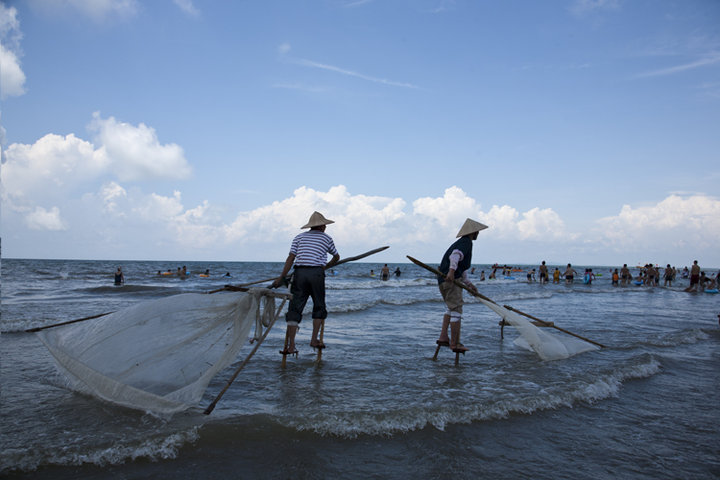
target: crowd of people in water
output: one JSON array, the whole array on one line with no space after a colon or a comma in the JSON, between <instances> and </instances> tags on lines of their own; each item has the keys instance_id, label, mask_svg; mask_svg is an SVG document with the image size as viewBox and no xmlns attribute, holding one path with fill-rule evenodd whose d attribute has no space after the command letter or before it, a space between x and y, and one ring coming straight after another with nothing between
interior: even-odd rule
<instances>
[{"instance_id":1,"label":"crowd of people in water","mask_svg":"<svg viewBox=\"0 0 720 480\"><path fill-rule=\"evenodd\" d=\"M620 268L610 269L608 273L614 286L625 286L629 285L644 286L659 286L661 281L663 286L671 288L679 273L681 279L689 279L690 285L684 290L688 292L697 291L716 292L720 283L720 270L713 275L709 275L702 271L696 259L691 268L685 267L680 271L675 267L668 264L663 268L650 263L634 268L638 271L634 276L626 263ZM555 266L552 272L543 260L538 267L530 269L496 264L492 265L490 274L486 277L485 269L476 274L476 268L472 267L470 275L479 275L479 281L490 280L500 278L516 280L516 274L524 273L528 283L535 283L572 284L577 281L590 286L595 279L605 274L595 273L592 268L585 268L582 277L569 262L562 272L559 267ZM387 263L381 267L379 275L375 273L374 268L370 270L370 277L378 277L386 282L391 276L400 277L402 272L398 266L392 273ZM156 275L166 277L170 276L185 279L191 275L186 266L181 266L175 271L169 269L165 272L158 270ZM115 285L123 285L125 280L122 268L118 267L114 275ZM201 277L209 277L211 272L207 269L202 273L197 275ZM223 275L231 278L230 271ZM335 271L330 271L329 275L334 275Z\"/></svg>"},{"instance_id":2,"label":"crowd of people in water","mask_svg":"<svg viewBox=\"0 0 720 480\"><path fill-rule=\"evenodd\" d=\"M688 292L701 291L717 292L720 281L720 271L716 272L714 276L706 274L700 267L696 259L690 269L686 266L679 272L677 268L668 264L663 268L650 263L636 267L637 272L634 277L626 263L620 268L610 269L611 284L615 286L635 285L640 286L659 286L662 280L664 287L671 287L676 280L679 273L682 279L689 279L690 285L684 290ZM494 264L488 279L497 279L499 274L506 279L516 279L515 273L525 272L528 283L538 282L559 284L564 280L565 284L572 284L578 279L584 284L590 285L598 277L602 277L603 273L594 273L592 268L586 268L581 278L569 262L562 272L557 265L551 273L544 260L537 268L537 278L535 268L527 270L506 265ZM480 271L480 281L485 281L485 270ZM475 268L472 268L470 273L475 275Z\"/></svg>"}]
</instances>

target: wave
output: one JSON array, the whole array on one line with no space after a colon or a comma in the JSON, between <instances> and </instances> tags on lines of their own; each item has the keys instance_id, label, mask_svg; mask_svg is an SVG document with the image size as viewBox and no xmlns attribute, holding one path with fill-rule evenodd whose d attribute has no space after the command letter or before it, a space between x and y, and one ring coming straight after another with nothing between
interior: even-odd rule
<instances>
[{"instance_id":1,"label":"wave","mask_svg":"<svg viewBox=\"0 0 720 480\"><path fill-rule=\"evenodd\" d=\"M72 445L59 448L53 445L46 448L20 448L16 449L8 448L0 454L0 474L4 474L14 471L33 471L42 466L52 465L61 466L78 466L86 464L92 464L97 466L118 465L130 461L141 459L156 461L176 458L181 447L186 444L196 442L199 437L199 426L194 426L187 430L144 440L137 444L122 445L120 440L109 447L93 449L86 451L73 451Z\"/></svg>"},{"instance_id":2,"label":"wave","mask_svg":"<svg viewBox=\"0 0 720 480\"><path fill-rule=\"evenodd\" d=\"M660 362L651 355L644 354L628 365L593 378L576 380L554 388L544 389L538 394L523 397L505 396L490 402L474 401L468 395L466 403L454 402L441 402L440 404L389 411L331 413L319 412L309 417L290 419L280 419L284 425L292 427L301 432L308 431L324 436L335 436L345 438L356 438L361 435L391 436L425 428L429 426L442 430L453 424L468 424L474 422L504 419L514 414L531 415L536 412L561 408L570 408L581 403L592 404L605 399L617 396L623 384L630 380L649 377L662 371Z\"/></svg>"},{"instance_id":3,"label":"wave","mask_svg":"<svg viewBox=\"0 0 720 480\"><path fill-rule=\"evenodd\" d=\"M105 286L80 288L75 290L75 292L79 293L105 295L106 294L137 294L142 295L144 294L159 295L178 293L183 293L182 289L174 287L147 285L130 285L127 284L118 286L113 285Z\"/></svg>"}]
</instances>

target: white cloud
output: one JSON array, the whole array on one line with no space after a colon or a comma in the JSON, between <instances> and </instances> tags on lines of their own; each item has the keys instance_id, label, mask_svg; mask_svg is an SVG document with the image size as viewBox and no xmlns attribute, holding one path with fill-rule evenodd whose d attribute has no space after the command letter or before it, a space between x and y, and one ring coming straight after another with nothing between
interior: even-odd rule
<instances>
[{"instance_id":1,"label":"white cloud","mask_svg":"<svg viewBox=\"0 0 720 480\"><path fill-rule=\"evenodd\" d=\"M537 207L521 214L517 209L507 205L499 206L494 204L488 212L483 212L479 203L474 199L470 197L460 188L454 186L445 190L444 197L434 198L426 197L418 199L413 202L413 214L431 218L438 226L431 229L441 228L449 231L460 226L467 217L472 218L488 225L492 230L491 235L501 238L512 238L531 239L572 237L565 229L564 223L553 209L541 209Z\"/></svg>"},{"instance_id":2,"label":"white cloud","mask_svg":"<svg viewBox=\"0 0 720 480\"><path fill-rule=\"evenodd\" d=\"M183 207L181 199L181 192L175 190L172 197L163 196L153 193L149 197L148 201L141 206L134 209L134 213L136 213L150 224L158 222L172 222L177 216L181 215L183 211Z\"/></svg>"},{"instance_id":3,"label":"white cloud","mask_svg":"<svg viewBox=\"0 0 720 480\"><path fill-rule=\"evenodd\" d=\"M720 53L712 52L701 56L703 57L693 61L666 68L643 73L636 75L635 78L651 77L672 75L695 69L720 63Z\"/></svg>"},{"instance_id":4,"label":"white cloud","mask_svg":"<svg viewBox=\"0 0 720 480\"><path fill-rule=\"evenodd\" d=\"M416 89L420 87L413 84L405 82L399 82L382 78L371 76L334 66L304 59L297 59L292 61L299 65L338 73L342 75L349 76L376 83L397 87Z\"/></svg>"},{"instance_id":5,"label":"white cloud","mask_svg":"<svg viewBox=\"0 0 720 480\"><path fill-rule=\"evenodd\" d=\"M21 54L20 49L20 41L22 36L17 18L17 11L14 7L8 8L2 3L0 3L0 99L4 100L12 96L19 96L25 94L25 85L26 77L21 67L19 58Z\"/></svg>"},{"instance_id":6,"label":"white cloud","mask_svg":"<svg viewBox=\"0 0 720 480\"><path fill-rule=\"evenodd\" d=\"M278 52L280 55L284 55L288 53L291 49L291 47L289 43L282 43L282 44L278 46Z\"/></svg>"},{"instance_id":7,"label":"white cloud","mask_svg":"<svg viewBox=\"0 0 720 480\"><path fill-rule=\"evenodd\" d=\"M655 205L636 207L624 205L616 216L603 218L597 221L599 228L598 235L610 244L626 248L631 246L635 248L681 247L692 246L696 248L707 248L717 244L716 240L720 234L720 200L706 195L694 195L684 198L678 195L671 195Z\"/></svg>"},{"instance_id":8,"label":"white cloud","mask_svg":"<svg viewBox=\"0 0 720 480\"><path fill-rule=\"evenodd\" d=\"M72 10L88 17L96 21L102 21L108 18L125 18L134 16L139 11L139 4L137 0L32 0L32 4L37 8L52 14L65 10Z\"/></svg>"},{"instance_id":9,"label":"white cloud","mask_svg":"<svg viewBox=\"0 0 720 480\"><path fill-rule=\"evenodd\" d=\"M106 212L113 213L118 211L118 201L127 198L127 191L114 181L102 186L100 190L100 196Z\"/></svg>"},{"instance_id":10,"label":"white cloud","mask_svg":"<svg viewBox=\"0 0 720 480\"><path fill-rule=\"evenodd\" d=\"M176 5L185 13L191 16L198 16L200 13L198 9L194 5L192 0L173 0Z\"/></svg>"},{"instance_id":11,"label":"white cloud","mask_svg":"<svg viewBox=\"0 0 720 480\"><path fill-rule=\"evenodd\" d=\"M32 145L20 144L10 144L5 153L5 160L1 173L4 187L3 199L17 205L27 205L50 198L66 197L76 187L101 175L107 168L109 161L103 152L94 149L94 145L71 134L64 136L47 134Z\"/></svg>"},{"instance_id":12,"label":"white cloud","mask_svg":"<svg viewBox=\"0 0 720 480\"><path fill-rule=\"evenodd\" d=\"M154 129L142 123L136 126L116 121L114 117L104 119L96 112L88 129L96 133L94 141L111 161L111 170L120 180L127 181L162 179L181 179L188 178L191 173L191 169L185 158L182 148L176 144L160 144Z\"/></svg>"},{"instance_id":13,"label":"white cloud","mask_svg":"<svg viewBox=\"0 0 720 480\"><path fill-rule=\"evenodd\" d=\"M65 230L68 228L60 216L60 212L59 208L55 206L48 210L38 206L25 216L25 222L30 229L37 230Z\"/></svg>"},{"instance_id":14,"label":"white cloud","mask_svg":"<svg viewBox=\"0 0 720 480\"><path fill-rule=\"evenodd\" d=\"M35 209L49 203L60 205L81 197L88 192L97 190L98 183L105 182L97 198L98 204L108 212L123 214L118 202L127 198L127 192L112 177L122 181L185 178L192 172L180 147L174 144L161 145L154 130L143 124L135 126L117 121L113 118L103 119L96 114L93 121L93 128L97 133L94 143L79 138L73 134L65 135L47 134L32 144L12 144L4 151L4 162L0 173L3 186L2 199L4 208L33 217L28 220L30 225L62 225L62 222L49 222L49 213Z\"/></svg>"}]
</instances>

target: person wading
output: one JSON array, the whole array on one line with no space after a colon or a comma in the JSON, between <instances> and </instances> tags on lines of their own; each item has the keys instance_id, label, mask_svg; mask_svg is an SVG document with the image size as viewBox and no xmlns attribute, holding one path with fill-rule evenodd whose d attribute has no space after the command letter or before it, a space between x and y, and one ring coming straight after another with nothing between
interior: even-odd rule
<instances>
[{"instance_id":1,"label":"person wading","mask_svg":"<svg viewBox=\"0 0 720 480\"><path fill-rule=\"evenodd\" d=\"M309 296L313 302L313 330L310 345L315 348L324 348L324 344L318 339L318 333L323 322L327 315L325 299L325 269L334 266L340 259L332 238L325 233L326 225L335 223L316 211L311 216L307 224L302 227L311 229L299 234L292 241L290 251L285 263L281 274L273 283L274 289L281 285L293 265L294 269L291 291L292 296L286 316L287 330L287 342L283 354L296 354L295 337L302 319L302 313ZM330 262L326 264L328 254L332 255Z\"/></svg>"},{"instance_id":2,"label":"person wading","mask_svg":"<svg viewBox=\"0 0 720 480\"><path fill-rule=\"evenodd\" d=\"M449 345L452 350L463 352L468 350L460 342L460 336L463 300L462 295L462 288L454 283L456 278L462 282L473 292L478 291L468 278L467 272L471 265L473 241L477 239L479 231L484 230L487 226L468 218L457 235L458 240L449 247L443 256L439 269L444 276L438 276L438 282L441 295L446 304L447 310L443 317L441 334L437 341L438 345ZM450 329L450 337L448 337L448 325Z\"/></svg>"}]
</instances>

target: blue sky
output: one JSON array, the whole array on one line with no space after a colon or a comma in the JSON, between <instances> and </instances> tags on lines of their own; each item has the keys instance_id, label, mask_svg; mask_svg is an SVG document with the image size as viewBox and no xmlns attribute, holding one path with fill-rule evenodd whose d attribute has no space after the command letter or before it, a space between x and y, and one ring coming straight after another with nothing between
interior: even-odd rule
<instances>
[{"instance_id":1,"label":"blue sky","mask_svg":"<svg viewBox=\"0 0 720 480\"><path fill-rule=\"evenodd\" d=\"M329 228L342 255L349 256L386 244L392 247L374 260L403 262L405 254L437 262L467 216L489 225L475 244L475 262L608 264L643 263L719 266L720 200L715 187L720 179L720 2L709 0L571 0L555 1L347 0L232 2L216 0L27 0L0 3L0 81L2 100L2 243L4 257L187 260L284 260L291 240L315 209L337 222Z\"/></svg>"}]
</instances>

